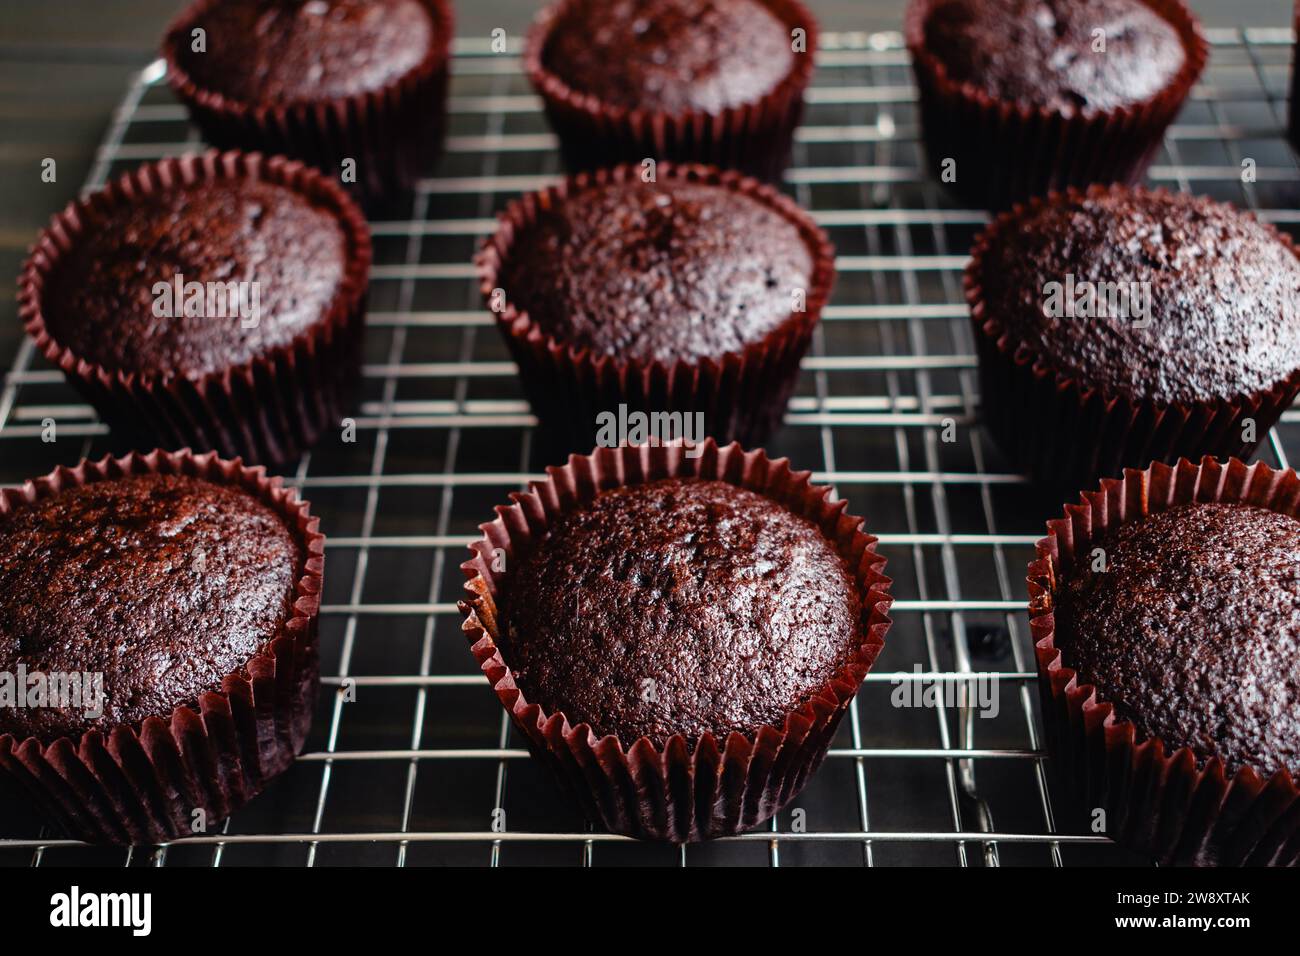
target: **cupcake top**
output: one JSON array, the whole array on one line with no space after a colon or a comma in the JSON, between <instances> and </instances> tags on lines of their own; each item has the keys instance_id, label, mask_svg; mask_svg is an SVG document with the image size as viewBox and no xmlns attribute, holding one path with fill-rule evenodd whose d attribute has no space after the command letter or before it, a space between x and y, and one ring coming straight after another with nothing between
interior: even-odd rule
<instances>
[{"instance_id":1,"label":"cupcake top","mask_svg":"<svg viewBox=\"0 0 1300 956\"><path fill-rule=\"evenodd\" d=\"M294 584L306 559L287 526L275 512L243 490L183 476L151 475L108 480L75 487L20 507L0 519L0 672L16 673L20 665L30 674L102 674L103 714L96 718L82 709L0 708L0 732L45 740L169 715L176 706L196 704L201 693L220 690L221 679L243 667L289 618Z\"/></svg>"},{"instance_id":2,"label":"cupcake top","mask_svg":"<svg viewBox=\"0 0 1300 956\"><path fill-rule=\"evenodd\" d=\"M764 725L782 726L786 715L851 662L862 641L860 597L847 564L817 526L762 495L723 482L672 478L600 492L592 502L558 519L512 575L501 648L525 697L552 712L562 711L573 726L586 721L598 737L613 734L627 747L643 735L659 746L679 732L692 742L708 732L721 741L733 730L751 737Z\"/></svg>"},{"instance_id":3,"label":"cupcake top","mask_svg":"<svg viewBox=\"0 0 1300 956\"><path fill-rule=\"evenodd\" d=\"M100 207L90 214L95 219L61 260L46 285L43 318L51 336L75 355L112 371L197 376L240 365L290 342L305 329L324 320L346 277L347 239L337 213L290 188L257 178L212 180L156 190L105 211Z\"/></svg>"},{"instance_id":4,"label":"cupcake top","mask_svg":"<svg viewBox=\"0 0 1300 956\"><path fill-rule=\"evenodd\" d=\"M1114 188L1054 199L997 225L976 265L986 317L1003 326L1013 343L1028 348L1042 363L1086 387L1100 387L1120 396L1164 403L1226 400L1270 388L1300 368L1300 260L1274 232L1233 207L1202 197Z\"/></svg>"},{"instance_id":5,"label":"cupcake top","mask_svg":"<svg viewBox=\"0 0 1300 956\"><path fill-rule=\"evenodd\" d=\"M435 24L422 0L221 0L204 8L200 16L175 35L172 55L198 86L245 103L283 102L350 96L380 89L417 67L435 44ZM194 51L191 32L198 27L206 32L205 50Z\"/></svg>"},{"instance_id":6,"label":"cupcake top","mask_svg":"<svg viewBox=\"0 0 1300 956\"><path fill-rule=\"evenodd\" d=\"M515 237L498 279L508 300L557 340L607 355L643 361L716 357L759 341L791 318L796 290L807 292L814 272L814 254L797 226L775 209L750 196L721 185L665 179L647 184L638 180L590 186L540 208L535 222Z\"/></svg>"},{"instance_id":7,"label":"cupcake top","mask_svg":"<svg viewBox=\"0 0 1300 956\"><path fill-rule=\"evenodd\" d=\"M774 89L794 69L791 30L759 0L570 0L550 26L541 55L543 66L573 89L591 95L608 106L668 113L713 112L757 101Z\"/></svg>"},{"instance_id":8,"label":"cupcake top","mask_svg":"<svg viewBox=\"0 0 1300 956\"><path fill-rule=\"evenodd\" d=\"M1118 715L1135 723L1142 738L1161 738L1168 753L1187 745L1200 760L1220 756L1228 772L1251 765L1266 775L1283 768L1300 775L1300 690L1294 677L1300 644L1300 520L1248 505L1199 503L1176 508L1119 526L1097 544L1105 553L1105 572L1093 572L1090 560L1059 583L1054 596L1056 639L1064 663L1078 672L1080 682L1095 684L1100 700L1115 705Z\"/></svg>"},{"instance_id":9,"label":"cupcake top","mask_svg":"<svg viewBox=\"0 0 1300 956\"><path fill-rule=\"evenodd\" d=\"M1168 86L1185 63L1186 53L1176 28L1141 0L933 0L923 26L924 47L939 60L954 82L971 84L996 100L1070 113L1087 110L1109 111L1149 99ZM1104 51L1096 50L1100 38L1104 30Z\"/></svg>"}]
</instances>

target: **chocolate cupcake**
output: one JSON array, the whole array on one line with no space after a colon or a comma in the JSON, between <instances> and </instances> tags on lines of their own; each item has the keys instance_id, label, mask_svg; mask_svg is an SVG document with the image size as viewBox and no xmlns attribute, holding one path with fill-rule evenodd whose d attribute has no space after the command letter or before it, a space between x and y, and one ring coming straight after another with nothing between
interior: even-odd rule
<instances>
[{"instance_id":1,"label":"chocolate cupcake","mask_svg":"<svg viewBox=\"0 0 1300 956\"><path fill-rule=\"evenodd\" d=\"M574 172L647 159L705 163L742 170L765 179L777 180L788 161L793 134L802 113L802 98L812 73L817 37L816 21L798 0L561 0L541 13L528 35L523 65L558 136L566 165Z\"/></svg>"},{"instance_id":2,"label":"chocolate cupcake","mask_svg":"<svg viewBox=\"0 0 1300 956\"><path fill-rule=\"evenodd\" d=\"M1204 455L1249 457L1300 389L1300 266L1291 239L1231 206L1193 195L1100 186L1033 201L999 217L975 242L965 280L979 358L984 412L990 430L1014 465L1057 490L1087 486L1099 476L1117 476L1123 467Z\"/></svg>"},{"instance_id":3,"label":"chocolate cupcake","mask_svg":"<svg viewBox=\"0 0 1300 956\"><path fill-rule=\"evenodd\" d=\"M1294 679L1294 662L1300 650L1300 597L1294 584L1300 572L1300 482L1294 472L1206 457L1198 466L1184 459L1174 468L1160 464L1106 482L1051 524L1030 571L1031 616L1053 756L1068 794L1080 800L1080 819L1102 820L1105 834L1166 864L1294 864L1300 860L1300 702Z\"/></svg>"},{"instance_id":4,"label":"chocolate cupcake","mask_svg":"<svg viewBox=\"0 0 1300 956\"><path fill-rule=\"evenodd\" d=\"M198 0L181 13L164 36L162 52L168 64L168 81L209 143L222 148L239 148L287 155L311 163L334 180L355 184L362 198L375 199L408 190L435 159L442 142L450 42L454 33L451 6L443 0Z\"/></svg>"},{"instance_id":5,"label":"chocolate cupcake","mask_svg":"<svg viewBox=\"0 0 1300 956\"><path fill-rule=\"evenodd\" d=\"M214 449L231 458L279 466L292 461L338 421L357 375L370 256L369 232L360 211L334 184L296 162L250 154L212 152L144 166L86 199L70 204L38 239L20 277L19 313L41 352L91 401L118 438L139 447Z\"/></svg>"},{"instance_id":6,"label":"chocolate cupcake","mask_svg":"<svg viewBox=\"0 0 1300 956\"><path fill-rule=\"evenodd\" d=\"M1208 59L1208 47L1196 19L1179 0L912 0L906 14L905 33L919 90L922 133L930 171L970 205L1002 210L1017 200L1072 186L1139 181Z\"/></svg>"},{"instance_id":7,"label":"chocolate cupcake","mask_svg":"<svg viewBox=\"0 0 1300 956\"><path fill-rule=\"evenodd\" d=\"M708 441L695 459L679 448L605 448L555 469L489 523L463 569L469 579L461 608L475 657L520 731L576 798L589 818L614 832L650 839L691 841L731 834L759 825L794 798L822 759L844 712L883 644L891 598L874 541L844 509L783 461Z\"/></svg>"},{"instance_id":8,"label":"chocolate cupcake","mask_svg":"<svg viewBox=\"0 0 1300 956\"><path fill-rule=\"evenodd\" d=\"M625 166L583 175L510 204L477 259L482 291L519 368L524 390L550 438L566 452L597 445L599 415L627 411L702 416L703 431L719 439L758 444L779 424L804 355L834 279L833 248L808 215L786 197L740 174L696 166L677 167L659 165L655 181L643 181L641 167Z\"/></svg>"},{"instance_id":9,"label":"chocolate cupcake","mask_svg":"<svg viewBox=\"0 0 1300 956\"><path fill-rule=\"evenodd\" d=\"M16 693L0 707L0 771L54 823L75 837L95 842L152 843L202 832L252 798L287 767L306 739L318 680L317 626L324 544L306 504L265 474L210 455L154 453L64 467L19 489L0 492L0 671Z\"/></svg>"}]
</instances>

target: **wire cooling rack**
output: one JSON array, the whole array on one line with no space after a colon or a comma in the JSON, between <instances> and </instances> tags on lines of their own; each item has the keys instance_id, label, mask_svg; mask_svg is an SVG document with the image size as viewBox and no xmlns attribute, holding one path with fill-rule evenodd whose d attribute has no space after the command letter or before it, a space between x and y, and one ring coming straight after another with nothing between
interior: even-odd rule
<instances>
[{"instance_id":1,"label":"wire cooling rack","mask_svg":"<svg viewBox=\"0 0 1300 956\"><path fill-rule=\"evenodd\" d=\"M1057 811L1043 755L1023 580L1034 542L1061 502L1043 502L1011 471L979 427L975 364L959 280L968 249L985 216L957 207L921 170L913 85L899 34L828 34L786 187L828 230L839 251L839 279L782 430L768 446L835 487L878 535L895 581L894 629L822 768L792 806L760 833L689 847L641 844L591 830L526 752L469 655L455 608L465 547L495 505L541 470L532 447L533 420L472 279L471 254L507 200L559 176L556 145L519 69L517 51L494 56L484 40L456 44L449 152L397 218L373 221L376 251L364 381L353 442L328 438L288 476L312 502L329 537L322 627L323 687L311 739L294 767L218 831L163 847L91 848L52 837L19 806L0 817L0 862L13 865L646 864L1086 864L1142 862ZM1281 136L1292 39L1290 30L1211 31L1212 61L1150 173L1154 182L1244 204L1287 230L1300 225L1300 172ZM9 484L112 447L92 411L23 342L0 391L0 480ZM155 62L135 77L115 114L87 185L91 189L139 163L200 146ZM912 687L968 685L973 674L999 690L996 717L957 705L895 707ZM1294 410L1270 436L1265 456L1282 465L1300 446Z\"/></svg>"}]
</instances>

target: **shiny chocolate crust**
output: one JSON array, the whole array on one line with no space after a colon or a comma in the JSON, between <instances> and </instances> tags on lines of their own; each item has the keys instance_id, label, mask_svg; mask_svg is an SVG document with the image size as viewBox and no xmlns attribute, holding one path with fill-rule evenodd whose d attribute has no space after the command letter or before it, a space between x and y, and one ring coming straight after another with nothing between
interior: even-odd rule
<instances>
[{"instance_id":1,"label":"shiny chocolate crust","mask_svg":"<svg viewBox=\"0 0 1300 956\"><path fill-rule=\"evenodd\" d=\"M239 670L279 633L291 613L294 587L307 559L280 515L242 489L175 474L129 476L70 488L18 508L0 519L0 671L15 673L21 664L29 673L102 673L104 713L96 718L77 708L0 708L0 733L45 740L169 715L179 706L196 706L201 694L221 690L224 677Z\"/></svg>"},{"instance_id":2,"label":"shiny chocolate crust","mask_svg":"<svg viewBox=\"0 0 1300 956\"><path fill-rule=\"evenodd\" d=\"M198 376L241 365L289 342L325 319L343 284L347 267L347 240L337 212L316 204L305 194L269 181L233 177L160 189L109 210L96 210L84 236L61 260L49 280L44 319L51 337L75 354L110 371ZM257 283L255 322L240 316L229 296L222 316L206 298L201 309L191 309L174 294L177 275L186 283ZM160 291L172 316L159 316Z\"/></svg>"},{"instance_id":3,"label":"shiny chocolate crust","mask_svg":"<svg viewBox=\"0 0 1300 956\"><path fill-rule=\"evenodd\" d=\"M604 491L588 504L558 519L511 577L502 650L522 693L548 710L563 713L571 725L588 723L597 737L612 734L627 745L644 736L659 747L677 733L692 742L709 733L721 742L733 731L752 738L764 726L777 725L852 661L863 641L861 600L846 562L816 525L763 495L717 480L669 478Z\"/></svg>"},{"instance_id":4,"label":"shiny chocolate crust","mask_svg":"<svg viewBox=\"0 0 1300 956\"><path fill-rule=\"evenodd\" d=\"M955 82L970 84L997 100L1057 110L1067 114L1078 111L1111 110L1149 99L1172 82L1187 57L1175 28L1142 0L937 0L924 23L924 42ZM1104 31L1105 52L1095 50L1097 29Z\"/></svg>"},{"instance_id":5,"label":"shiny chocolate crust","mask_svg":"<svg viewBox=\"0 0 1300 956\"><path fill-rule=\"evenodd\" d=\"M190 27L206 30L205 50L195 51L192 44L178 44L174 53L178 64L202 87L244 103L278 103L349 96L381 88L419 66L435 42L434 23L420 0L221 0Z\"/></svg>"},{"instance_id":6,"label":"shiny chocolate crust","mask_svg":"<svg viewBox=\"0 0 1300 956\"><path fill-rule=\"evenodd\" d=\"M757 0L579 0L569 5L553 27L542 54L543 65L571 87L616 107L676 113L698 110L713 112L759 100L776 87L795 67L790 32L782 21Z\"/></svg>"},{"instance_id":7,"label":"shiny chocolate crust","mask_svg":"<svg viewBox=\"0 0 1300 956\"><path fill-rule=\"evenodd\" d=\"M1169 752L1186 745L1200 761L1219 756L1229 774L1248 765L1267 775L1283 768L1300 775L1300 691L1293 676L1300 653L1300 520L1268 509L1233 503L1199 503L1181 506L1121 525L1089 548L1104 551L1105 571L1095 571L1090 555L1059 583L1054 595L1055 640L1064 664L1077 670L1079 683L1094 684L1101 700L1114 704L1118 716L1134 723L1141 738L1160 738Z\"/></svg>"},{"instance_id":8,"label":"shiny chocolate crust","mask_svg":"<svg viewBox=\"0 0 1300 956\"><path fill-rule=\"evenodd\" d=\"M1300 370L1300 260L1275 231L1232 207L1205 197L1116 188L1055 196L1044 204L1032 204L995 224L979 257L978 274L968 278L980 288L984 317L995 322L1012 346L1029 352L1041 364L1087 388L1100 388L1107 394L1160 403L1200 403L1225 400L1271 388ZM1071 276L1078 299L1079 282L1117 283L1140 296L1149 289L1150 321L1145 323L1132 304L1128 316L1049 316L1049 282L1067 288Z\"/></svg>"},{"instance_id":9,"label":"shiny chocolate crust","mask_svg":"<svg viewBox=\"0 0 1300 956\"><path fill-rule=\"evenodd\" d=\"M808 293L814 268L814 252L796 225L771 206L726 185L662 177L652 184L630 179L593 184L554 199L514 240L498 280L511 304L529 315L543 332L568 345L591 348L595 354L649 362L721 356L760 341L790 319L797 289Z\"/></svg>"}]
</instances>

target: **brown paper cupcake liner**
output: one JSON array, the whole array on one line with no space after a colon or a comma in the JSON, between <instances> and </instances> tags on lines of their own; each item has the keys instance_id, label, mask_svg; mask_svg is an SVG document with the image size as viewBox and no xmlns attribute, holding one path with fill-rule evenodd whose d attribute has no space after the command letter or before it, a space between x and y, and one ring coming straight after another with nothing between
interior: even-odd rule
<instances>
[{"instance_id":1,"label":"brown paper cupcake liner","mask_svg":"<svg viewBox=\"0 0 1300 956\"><path fill-rule=\"evenodd\" d=\"M1285 769L1268 778L1249 766L1228 775L1219 757L1199 761L1188 747L1172 750L1159 738L1140 739L1135 724L1117 716L1113 704L1100 699L1095 686L1083 682L1055 646L1054 595L1056 584L1115 527L1173 507L1194 502L1244 503L1295 516L1300 512L1300 482L1294 470L1278 471L1260 462L1250 466L1235 458L1224 462L1207 456L1197 464L1183 458L1176 466L1155 463L1145 470L1128 469L1122 479L1103 479L1099 490L1081 494L1078 504L1065 506L1065 517L1048 522L1048 536L1036 543L1038 556L1028 569L1029 607L1049 749L1068 795L1077 802L1081 820L1098 807L1106 811L1106 835L1163 863L1207 865L1294 865L1300 861L1300 786Z\"/></svg>"},{"instance_id":2,"label":"brown paper cupcake liner","mask_svg":"<svg viewBox=\"0 0 1300 956\"><path fill-rule=\"evenodd\" d=\"M719 185L742 193L773 209L796 226L813 256L813 270L803 312L796 312L761 340L715 358L683 359L670 364L596 354L589 348L570 345L549 334L505 296L494 316L519 371L522 385L548 440L563 452L591 449L597 442L596 414L627 404L629 411L703 413L706 433L723 442L761 443L779 426L798 378L799 366L835 281L834 248L810 216L785 195L742 174L703 166L662 164L655 173L660 181L675 179ZM589 186L638 179L641 166L627 165L578 175L561 184L513 201L501 215L496 233L486 241L476 258L481 291L490 308L504 267L516 241L556 202Z\"/></svg>"},{"instance_id":3,"label":"brown paper cupcake liner","mask_svg":"<svg viewBox=\"0 0 1300 956\"><path fill-rule=\"evenodd\" d=\"M138 168L93 195L69 204L38 237L19 279L19 315L39 350L96 409L118 438L137 448L190 448L219 451L223 457L280 467L294 460L329 428L337 427L351 391L358 378L371 248L368 227L361 212L334 183L298 162L241 152L210 153L172 158ZM166 369L148 373L110 369L88 361L57 341L47 327L43 310L46 284L53 281L61 258L94 226L96 217L170 185L241 177L258 179L292 188L337 213L349 250L343 278L326 315L292 341L242 365L197 377L188 377Z\"/></svg>"},{"instance_id":4,"label":"brown paper cupcake liner","mask_svg":"<svg viewBox=\"0 0 1300 956\"><path fill-rule=\"evenodd\" d=\"M196 809L204 811L209 828L245 804L290 764L307 737L319 681L317 626L322 587L324 540L306 502L262 470L185 450L80 462L75 468L62 467L19 488L0 490L0 516L65 489L130 475L183 474L224 485L241 487L278 513L297 537L305 562L294 589L291 612L278 634L242 667L192 704L132 725L116 725L106 732L91 730L75 739L66 736L47 742L0 734L0 775L25 794L52 823L75 838L97 843L148 844L193 835Z\"/></svg>"},{"instance_id":5,"label":"brown paper cupcake liner","mask_svg":"<svg viewBox=\"0 0 1300 956\"><path fill-rule=\"evenodd\" d=\"M1155 460L1170 463L1182 457L1197 459L1204 455L1250 458L1300 390L1300 368L1267 390L1226 397L1213 402L1164 404L1112 394L1104 388L1089 387L1051 367L1044 358L1027 345L1014 339L984 300L983 261L998 230L1013 227L1017 218L1061 197L1053 194L1017 205L999 216L975 241L964 278L965 295L971 311L978 360L984 420L999 446L1017 467L1047 489L1069 493L1094 483L1098 477L1116 477L1126 467L1141 467ZM1084 191L1067 189L1064 197L1100 196L1120 186L1093 186ZM1296 254L1300 255L1290 237L1268 224L1262 225ZM1255 421L1256 442L1243 441L1245 420ZM1136 195L1157 195L1166 191L1137 189Z\"/></svg>"},{"instance_id":6,"label":"brown paper cupcake liner","mask_svg":"<svg viewBox=\"0 0 1300 956\"><path fill-rule=\"evenodd\" d=\"M161 50L168 66L168 82L210 145L225 149L234 148L288 156L313 165L334 181L339 183L344 159L355 159L357 180L353 190L363 202L373 203L413 190L419 177L439 157L446 126L446 102L451 43L454 32L453 6L445 0L423 0L434 23L433 46L415 68L379 89L347 96L276 103L246 103L200 86L181 65L176 53L190 42L190 31L219 0L197 0L178 15L165 34Z\"/></svg>"},{"instance_id":7,"label":"brown paper cupcake liner","mask_svg":"<svg viewBox=\"0 0 1300 956\"><path fill-rule=\"evenodd\" d=\"M759 100L716 112L698 110L676 113L627 108L602 102L597 95L575 90L545 66L543 53L554 25L561 22L571 3L561 0L540 12L527 34L522 65L535 91L541 96L548 120L559 139L564 163L571 173L653 158L658 161L703 163L742 171L768 181L778 181L789 160L794 132L802 116L804 93L812 77L818 37L817 21L799 0L759 0L790 29L804 29L807 40L806 52L796 55L792 72Z\"/></svg>"},{"instance_id":8,"label":"brown paper cupcake liner","mask_svg":"<svg viewBox=\"0 0 1300 956\"><path fill-rule=\"evenodd\" d=\"M546 480L533 482L528 492L512 495L513 504L496 508L498 518L481 526L485 536L470 547L474 556L461 567L467 578L465 599L459 604L476 661L532 751L554 771L591 821L611 831L640 838L686 842L733 834L758 826L794 798L824 757L839 722L882 647L889 625L890 581L883 573L884 559L875 552L876 539L861 530L861 520L846 513L844 501L829 502L829 488L811 485L808 472L792 472L787 459L771 460L760 450L746 452L737 444L721 447L709 440L696 460L686 457L681 448L639 446L597 450L590 456L572 456L565 466L548 468ZM693 744L679 733L659 748L647 737L624 742L611 735L599 739L586 722L573 727L562 712L550 713L525 698L499 648L499 611L511 582L495 557L499 548L514 568L559 516L593 499L600 490L643 483L672 476L722 480L770 497L817 524L849 564L863 596L863 641L854 659L779 725L762 727L752 740L735 732L722 741L707 733Z\"/></svg>"},{"instance_id":9,"label":"brown paper cupcake liner","mask_svg":"<svg viewBox=\"0 0 1300 956\"><path fill-rule=\"evenodd\" d=\"M918 89L922 136L928 164L936 178L939 164L946 159L956 160L956 181L947 185L964 203L997 211L1026 198L1069 187L1112 182L1135 183L1141 180L1159 147L1165 131L1175 118L1208 60L1209 48L1196 18L1180 0L1144 0L1177 30L1186 54L1185 63L1168 85L1148 100L1111 110L1087 110L1068 116L1057 110L998 101L973 85L951 79L943 63L926 49L924 24L936 0L912 0L906 11L904 30Z\"/></svg>"}]
</instances>

